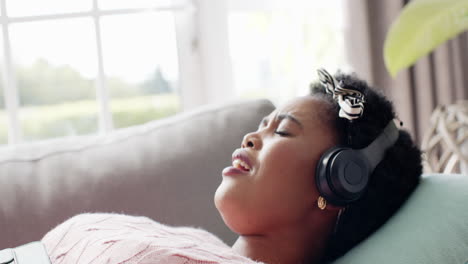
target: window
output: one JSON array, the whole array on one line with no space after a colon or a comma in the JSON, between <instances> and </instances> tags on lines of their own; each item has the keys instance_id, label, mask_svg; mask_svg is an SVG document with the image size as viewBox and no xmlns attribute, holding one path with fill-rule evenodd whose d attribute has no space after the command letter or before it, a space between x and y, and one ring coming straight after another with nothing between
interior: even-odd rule
<instances>
[{"instance_id":1,"label":"window","mask_svg":"<svg viewBox=\"0 0 468 264\"><path fill-rule=\"evenodd\" d=\"M108 132L113 129L142 123L174 114L180 110L178 82L179 78L176 36L175 13L183 12L190 7L190 1L108 0L49 0L37 2L26 0L1 0L2 32L0 45L2 52L2 81L0 85L0 144L23 142L58 137Z\"/></svg>"},{"instance_id":2,"label":"window","mask_svg":"<svg viewBox=\"0 0 468 264\"><path fill-rule=\"evenodd\" d=\"M339 69L349 70L344 44L344 0L315 1L301 0L65 0L30 1L26 0L0 0L1 18L0 50L2 79L0 85L0 144L13 144L58 137L102 133L164 117L208 103L220 103L241 98L269 98L275 103L281 103L297 95L305 93L311 80L316 80L316 68L325 67L330 71Z\"/></svg>"},{"instance_id":3,"label":"window","mask_svg":"<svg viewBox=\"0 0 468 264\"><path fill-rule=\"evenodd\" d=\"M151 14L134 14L106 17L102 19L102 40L103 56L105 64L105 72L108 77L108 83L112 116L116 128L124 127L158 118L164 117L176 113L179 109L179 103L176 91L178 76L176 41L174 27L166 26L174 24L174 18L171 12L161 11L157 15ZM121 52L128 49L132 52ZM119 28L118 32L115 28Z\"/></svg>"},{"instance_id":4,"label":"window","mask_svg":"<svg viewBox=\"0 0 468 264\"><path fill-rule=\"evenodd\" d=\"M79 18L59 19L18 23L12 23L9 27L9 36L14 69L19 98L19 121L23 140L28 141L52 137L94 133L98 131L98 104L96 100L95 84L97 73L97 65L95 48L96 42L93 32L93 22L91 18Z\"/></svg>"}]
</instances>

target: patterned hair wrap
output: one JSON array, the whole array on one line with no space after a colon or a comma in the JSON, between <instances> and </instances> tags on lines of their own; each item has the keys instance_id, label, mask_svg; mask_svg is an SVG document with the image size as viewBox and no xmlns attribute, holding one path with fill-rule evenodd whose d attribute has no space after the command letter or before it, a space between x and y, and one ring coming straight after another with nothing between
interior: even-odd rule
<instances>
[{"instance_id":1,"label":"patterned hair wrap","mask_svg":"<svg viewBox=\"0 0 468 264\"><path fill-rule=\"evenodd\" d=\"M364 95L360 92L356 90L352 89L343 88L337 80L333 76L323 69L319 69L318 73L321 84L325 87L327 93L332 94L334 99L338 102L339 106L340 106L339 117L347 119L351 121L358 118L362 116L364 109L364 104L365 100Z\"/></svg>"}]
</instances>

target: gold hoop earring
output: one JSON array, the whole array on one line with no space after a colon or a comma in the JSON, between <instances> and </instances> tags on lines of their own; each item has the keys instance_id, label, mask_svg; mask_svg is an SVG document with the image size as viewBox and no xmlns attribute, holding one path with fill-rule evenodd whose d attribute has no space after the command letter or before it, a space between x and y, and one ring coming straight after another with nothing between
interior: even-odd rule
<instances>
[{"instance_id":1,"label":"gold hoop earring","mask_svg":"<svg viewBox=\"0 0 468 264\"><path fill-rule=\"evenodd\" d=\"M322 211L323 210L325 209L327 205L327 201L321 196L319 196L317 202L318 209L319 207Z\"/></svg>"}]
</instances>

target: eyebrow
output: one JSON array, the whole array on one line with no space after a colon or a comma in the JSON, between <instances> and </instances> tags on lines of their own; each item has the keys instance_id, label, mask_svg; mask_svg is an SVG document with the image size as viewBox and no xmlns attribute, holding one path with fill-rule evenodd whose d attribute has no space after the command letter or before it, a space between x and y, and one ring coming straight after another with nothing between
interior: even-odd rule
<instances>
[{"instance_id":1,"label":"eyebrow","mask_svg":"<svg viewBox=\"0 0 468 264\"><path fill-rule=\"evenodd\" d=\"M301 122L296 118L293 116L289 114L279 114L277 117L278 120L280 121L284 119L286 119L290 120L294 122L299 126L300 126L302 130L303 126Z\"/></svg>"},{"instance_id":2,"label":"eyebrow","mask_svg":"<svg viewBox=\"0 0 468 264\"><path fill-rule=\"evenodd\" d=\"M296 123L297 125L301 127L302 130L303 126L301 122L296 118L293 116L289 114L280 114L275 118L279 121L284 120L282 119L287 119L292 121ZM265 124L268 123L268 116L267 116L262 119L261 124Z\"/></svg>"}]
</instances>

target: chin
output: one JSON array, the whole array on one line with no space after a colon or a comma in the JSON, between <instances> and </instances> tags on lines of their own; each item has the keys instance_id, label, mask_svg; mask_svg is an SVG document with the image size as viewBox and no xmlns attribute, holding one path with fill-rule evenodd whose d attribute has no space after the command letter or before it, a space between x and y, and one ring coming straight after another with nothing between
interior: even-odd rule
<instances>
[{"instance_id":1,"label":"chin","mask_svg":"<svg viewBox=\"0 0 468 264\"><path fill-rule=\"evenodd\" d=\"M231 214L228 212L235 212L235 204L239 203L238 199L234 198L236 197L235 192L222 183L217 189L214 196L214 200L215 206L222 217L225 223L227 224L225 217L225 216Z\"/></svg>"},{"instance_id":2,"label":"chin","mask_svg":"<svg viewBox=\"0 0 468 264\"><path fill-rule=\"evenodd\" d=\"M259 230L259 224L263 221L257 221L259 218L257 214L258 210L253 210L256 208L250 204L245 204L245 195L230 189L224 189L222 185L217 189L214 198L215 205L223 220L226 225L231 231L240 235L244 235L257 234Z\"/></svg>"},{"instance_id":3,"label":"chin","mask_svg":"<svg viewBox=\"0 0 468 264\"><path fill-rule=\"evenodd\" d=\"M216 191L214 197L214 202L217 209L227 227L232 231L238 234L242 234L244 221L242 215L244 214L241 209L243 207L240 200L236 198L236 193L232 190L221 184Z\"/></svg>"},{"instance_id":4,"label":"chin","mask_svg":"<svg viewBox=\"0 0 468 264\"><path fill-rule=\"evenodd\" d=\"M231 204L241 203L241 200L239 198L243 196L242 192L240 190L239 186L235 186L230 182L225 180L224 179L218 187L214 195L214 202L216 207L220 213L225 210L224 208Z\"/></svg>"}]
</instances>

